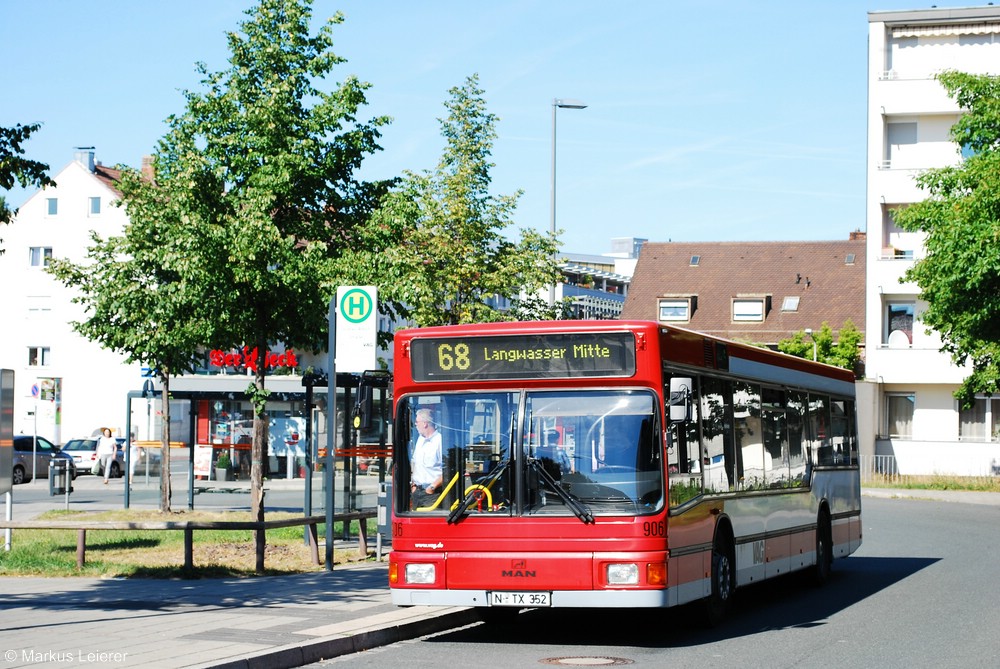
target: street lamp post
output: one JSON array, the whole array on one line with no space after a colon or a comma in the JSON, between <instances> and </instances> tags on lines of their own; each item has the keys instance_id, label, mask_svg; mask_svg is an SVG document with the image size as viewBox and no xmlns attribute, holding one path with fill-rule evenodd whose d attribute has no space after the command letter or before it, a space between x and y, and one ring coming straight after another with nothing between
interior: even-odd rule
<instances>
[{"instance_id":1,"label":"street lamp post","mask_svg":"<svg viewBox=\"0 0 1000 669\"><path fill-rule=\"evenodd\" d=\"M550 210L550 231L554 239L556 231L556 121L558 108L573 109L584 109L588 105L578 100L557 98L552 101L552 140L551 163L551 187ZM550 286L549 297L549 306L553 308L555 301L555 282ZM555 260L555 254L552 259Z\"/></svg>"},{"instance_id":2,"label":"street lamp post","mask_svg":"<svg viewBox=\"0 0 1000 669\"><path fill-rule=\"evenodd\" d=\"M817 361L817 342L813 336L813 332L811 328L806 328L804 332L812 339L813 345L813 362Z\"/></svg>"}]
</instances>

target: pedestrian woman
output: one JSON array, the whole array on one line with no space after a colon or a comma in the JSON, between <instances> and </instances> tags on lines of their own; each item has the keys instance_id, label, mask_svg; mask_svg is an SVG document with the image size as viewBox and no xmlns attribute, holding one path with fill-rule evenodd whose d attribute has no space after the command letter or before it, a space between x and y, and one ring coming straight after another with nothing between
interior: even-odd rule
<instances>
[{"instance_id":1,"label":"pedestrian woman","mask_svg":"<svg viewBox=\"0 0 1000 669\"><path fill-rule=\"evenodd\" d=\"M117 444L109 428L102 428L102 435L97 443L96 455L99 462L100 462L104 472L104 484L108 484L112 464L116 458Z\"/></svg>"}]
</instances>

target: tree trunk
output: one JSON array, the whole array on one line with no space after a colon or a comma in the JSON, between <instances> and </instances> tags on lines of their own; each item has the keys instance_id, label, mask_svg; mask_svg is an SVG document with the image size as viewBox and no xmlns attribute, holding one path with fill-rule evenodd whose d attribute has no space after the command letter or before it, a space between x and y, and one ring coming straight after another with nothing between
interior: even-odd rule
<instances>
[{"instance_id":1,"label":"tree trunk","mask_svg":"<svg viewBox=\"0 0 1000 669\"><path fill-rule=\"evenodd\" d=\"M264 509L263 475L264 469L263 465L268 451L268 421L266 413L266 402L260 401L254 401L254 415L251 472L251 516L254 521L263 522L265 518ZM264 573L265 541L265 533L262 529L255 531L256 573ZM260 353L258 357L254 380L255 385L259 398L265 391L264 353ZM258 351L266 351L265 347L258 346Z\"/></svg>"},{"instance_id":2,"label":"tree trunk","mask_svg":"<svg viewBox=\"0 0 1000 669\"><path fill-rule=\"evenodd\" d=\"M169 400L169 370L165 370L161 377L162 388L161 403L161 460L160 483L160 513L171 513L170 447L170 423Z\"/></svg>"}]
</instances>

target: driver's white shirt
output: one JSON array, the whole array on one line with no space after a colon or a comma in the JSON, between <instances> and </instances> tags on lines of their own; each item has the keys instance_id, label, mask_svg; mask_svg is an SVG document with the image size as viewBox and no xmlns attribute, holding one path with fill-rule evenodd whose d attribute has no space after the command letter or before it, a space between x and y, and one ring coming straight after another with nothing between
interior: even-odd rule
<instances>
[{"instance_id":1,"label":"driver's white shirt","mask_svg":"<svg viewBox=\"0 0 1000 669\"><path fill-rule=\"evenodd\" d=\"M414 449L411 465L411 479L414 484L424 488L436 482L441 476L443 467L442 457L441 434L437 430L428 437L419 436Z\"/></svg>"}]
</instances>

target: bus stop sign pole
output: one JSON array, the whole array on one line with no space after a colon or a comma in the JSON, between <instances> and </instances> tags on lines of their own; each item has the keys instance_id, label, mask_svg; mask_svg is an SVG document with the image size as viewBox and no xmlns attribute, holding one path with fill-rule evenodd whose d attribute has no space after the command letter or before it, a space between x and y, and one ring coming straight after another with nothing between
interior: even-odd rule
<instances>
[{"instance_id":1,"label":"bus stop sign pole","mask_svg":"<svg viewBox=\"0 0 1000 669\"><path fill-rule=\"evenodd\" d=\"M334 530L333 526L334 506L334 450L336 430L336 369L335 365L336 351L336 295L329 302L328 317L329 334L328 339L328 364L329 368L327 400L327 447L325 461L324 482L326 495L325 512L326 516L325 537L325 569L332 572L334 564Z\"/></svg>"}]
</instances>

